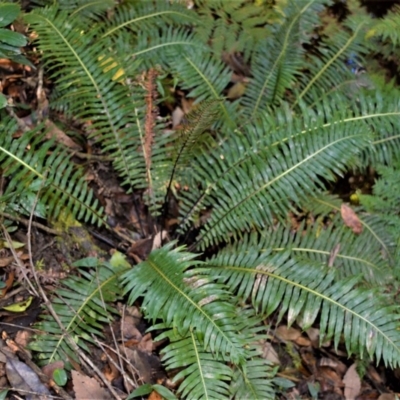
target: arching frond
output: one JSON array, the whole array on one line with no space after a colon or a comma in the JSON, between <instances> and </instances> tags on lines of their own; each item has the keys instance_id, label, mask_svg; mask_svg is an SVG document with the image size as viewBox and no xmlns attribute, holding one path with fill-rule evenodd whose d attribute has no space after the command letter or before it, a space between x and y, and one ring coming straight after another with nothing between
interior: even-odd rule
<instances>
[{"instance_id":1,"label":"arching frond","mask_svg":"<svg viewBox=\"0 0 400 400\"><path fill-rule=\"evenodd\" d=\"M168 325L172 326L182 335L186 336L191 330L197 334L204 335L203 341L205 347L215 354L229 355L232 361L236 363L243 362L245 354L245 338L241 336L232 323L237 311L231 299L231 294L225 290L222 285L215 283L215 279L203 279L184 271L200 262L192 260L197 255L183 252L183 248L173 249L173 242L158 250L154 250L147 259L123 275L123 284L131 305L138 297L143 297L143 308L151 319L160 318Z\"/></svg>"},{"instance_id":2,"label":"arching frond","mask_svg":"<svg viewBox=\"0 0 400 400\"><path fill-rule=\"evenodd\" d=\"M43 334L36 335L33 341L29 344L30 348L40 353L40 358L43 364L51 363L55 360L64 360L69 358L79 363L76 352L67 339L67 335L83 349L88 350L87 342L93 342L92 335L103 336L103 325L112 322L111 316L117 311L110 304L116 301L120 296L118 281L119 276L127 269L127 263L121 257L120 253L115 253L109 262L101 262L95 258L82 259L74 264L79 270L81 276L73 275L62 282L62 287L57 289L57 296L52 299L52 306L63 326L59 326L52 315L42 315L43 320L35 325Z\"/></svg>"},{"instance_id":3,"label":"arching frond","mask_svg":"<svg viewBox=\"0 0 400 400\"><path fill-rule=\"evenodd\" d=\"M249 154L242 163L235 163L235 168L230 170L229 165L222 166L223 176L218 168L223 162L219 161L220 148L214 154L213 166L210 161L206 170L199 166L198 171L198 181L208 183L216 188L210 193L214 205L213 212L200 234L198 242L202 248L212 243L217 243L229 234L235 234L239 230L248 230L252 227L261 227L267 223L271 223L273 217L285 218L287 211L292 208L292 204L301 205L305 200L306 196L316 192L323 184L319 176L329 179L334 179L336 174L341 174L354 157L368 145L369 140L364 124L350 127L339 121L335 125L315 127L315 130L299 136L288 127L284 131L288 133L289 139L276 145L272 145ZM227 142L232 154L233 146Z\"/></svg>"},{"instance_id":4,"label":"arching frond","mask_svg":"<svg viewBox=\"0 0 400 400\"><path fill-rule=\"evenodd\" d=\"M17 212L26 215L30 215L37 196L38 202L36 213L40 217L55 221L61 213L69 212L76 218L94 223L101 224L103 220L102 210L84 178L81 170L72 163L70 157L60 146L56 146L53 140L45 139L45 133L41 133L40 128L24 133L19 139L14 139L13 135L17 130L17 124L6 117L0 121L0 159L3 177L10 179L0 199L6 206L6 211Z\"/></svg>"},{"instance_id":5,"label":"arching frond","mask_svg":"<svg viewBox=\"0 0 400 400\"><path fill-rule=\"evenodd\" d=\"M229 287L245 298L250 298L255 307L267 316L279 308L279 317L286 315L290 324L300 317L304 329L312 325L320 313L321 342L332 337L336 348L342 336L349 354L356 353L362 357L367 353L371 358L375 357L378 363L382 358L386 365L395 366L399 364L400 356L400 334L396 327L400 318L394 307L387 304L386 299L375 290L358 287L359 277L351 277L343 280L337 279L335 269L323 267L310 261L297 261L286 253L279 253L272 256L268 253L260 254L256 248L244 252L237 249L234 255L230 251L222 252L208 262L209 268L207 272L211 276L216 276Z\"/></svg>"}]
</instances>

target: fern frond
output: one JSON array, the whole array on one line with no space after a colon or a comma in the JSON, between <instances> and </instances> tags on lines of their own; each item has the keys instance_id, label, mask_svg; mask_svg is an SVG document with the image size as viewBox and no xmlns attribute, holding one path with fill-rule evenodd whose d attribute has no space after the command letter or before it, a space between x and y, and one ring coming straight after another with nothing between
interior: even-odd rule
<instances>
[{"instance_id":1,"label":"fern frond","mask_svg":"<svg viewBox=\"0 0 400 400\"><path fill-rule=\"evenodd\" d=\"M70 336L79 346L88 351L87 342L93 342L92 335L102 336L103 325L112 322L112 315L117 311L109 305L120 297L120 288L118 282L120 275L127 269L128 265L121 257L119 253L115 253L110 262L102 263L94 258L81 259L73 265L79 267L80 276L71 276L62 282L62 287L58 288L52 301L52 305L66 331L61 328L51 315L42 315L43 320L34 326L43 333L36 335L29 348L40 353L39 358L46 364L58 359L64 360L69 358L79 363L75 350L66 339L66 335Z\"/></svg>"},{"instance_id":2,"label":"fern frond","mask_svg":"<svg viewBox=\"0 0 400 400\"><path fill-rule=\"evenodd\" d=\"M201 21L194 11L188 9L180 4L156 1L158 2L138 2L135 4L129 4L129 7L117 7L114 17L102 36L102 38L119 34L121 30L127 30L133 32L146 31L155 27L166 27L170 25L178 26L185 24L199 24Z\"/></svg>"},{"instance_id":3,"label":"fern frond","mask_svg":"<svg viewBox=\"0 0 400 400\"><path fill-rule=\"evenodd\" d=\"M184 380L179 387L179 392L183 398L208 399L225 398L229 398L229 383L232 379L233 374L231 369L227 365L222 357L205 351L203 344L198 338L196 333L191 328L186 335L181 335L175 330L170 330L163 333L157 337L157 340L168 338L170 342L162 352L163 354L162 358L167 370L176 368L183 369L174 377L174 381ZM166 328L162 325L158 325L154 328Z\"/></svg>"},{"instance_id":4,"label":"fern frond","mask_svg":"<svg viewBox=\"0 0 400 400\"><path fill-rule=\"evenodd\" d=\"M349 228L345 227L340 216L333 219L328 227L318 224L318 219L313 227L306 229L302 223L294 233L290 227L282 226L275 229L261 231L260 234L249 236L245 235L242 240L243 246L251 248L257 243L258 248L273 252L290 251L293 257L300 260L304 257L328 266L331 261L331 266L337 269L339 277L344 278L361 274L366 282L377 284L388 283L392 278L392 272L387 257L382 257L382 248L380 242L372 240L370 232L366 229L359 235L355 235ZM333 262L331 257L335 247L338 249Z\"/></svg>"},{"instance_id":5,"label":"fern frond","mask_svg":"<svg viewBox=\"0 0 400 400\"><path fill-rule=\"evenodd\" d=\"M235 370L230 389L232 398L247 400L260 399L270 399L274 398L275 392L271 380L275 374L274 369L266 360L256 356L255 358L247 360L246 365L246 369L236 368Z\"/></svg>"},{"instance_id":6,"label":"fern frond","mask_svg":"<svg viewBox=\"0 0 400 400\"><path fill-rule=\"evenodd\" d=\"M204 346L214 353L224 355L229 354L233 363L241 363L244 359L244 348L246 340L236 329L233 321L237 318L237 311L232 301L231 294L225 290L223 286L215 283L213 279L198 277L185 270L195 265L199 265L200 261L194 261L195 254L183 252L182 248L173 249L173 242L158 250L154 250L147 259L131 270L124 274L122 283L125 293L129 295L129 303L132 304L138 297L143 297L143 308L149 319L162 319L166 325L173 327L184 337L191 330L197 335L203 335Z\"/></svg>"},{"instance_id":7,"label":"fern frond","mask_svg":"<svg viewBox=\"0 0 400 400\"><path fill-rule=\"evenodd\" d=\"M25 133L18 139L13 139L13 134L17 129L16 123L6 118L0 122L0 161L4 177L10 178L6 189L2 195L0 201L6 201L8 207L26 215L30 215L35 198L38 194L39 207L41 211L40 217L55 221L62 212L69 212L77 219L99 224L103 223L102 209L98 204L98 200L93 198L93 193L88 187L81 170L77 168L71 160L70 156L52 141L45 138L45 133L40 133L40 127Z\"/></svg>"},{"instance_id":8,"label":"fern frond","mask_svg":"<svg viewBox=\"0 0 400 400\"><path fill-rule=\"evenodd\" d=\"M394 258L394 254L396 246L396 238L391 235L384 220L379 215L360 212L358 216L363 226L363 235L372 248L379 248L383 258L392 266ZM309 198L306 208L316 215L326 216L332 213L340 213L341 204L342 202L333 196L327 195L320 195L317 197Z\"/></svg>"},{"instance_id":9,"label":"fern frond","mask_svg":"<svg viewBox=\"0 0 400 400\"><path fill-rule=\"evenodd\" d=\"M225 64L211 55L200 51L194 51L189 54L171 54L171 59L170 63L172 72L179 79L180 87L189 91L187 97L194 97L197 103L204 100L216 100L222 98L224 89L226 89L231 78L231 72ZM231 128L236 126L234 115L237 115L237 103L231 103L227 101L219 102L219 107L221 111L221 117L226 126Z\"/></svg>"},{"instance_id":10,"label":"fern frond","mask_svg":"<svg viewBox=\"0 0 400 400\"><path fill-rule=\"evenodd\" d=\"M238 250L235 255L228 251L223 252L208 262L209 268L207 272L211 276L216 276L232 290L245 298L251 298L252 304L267 316L279 308L279 319L286 313L289 325L297 319L301 318L304 329L312 325L320 312L321 342L332 337L336 348L343 336L348 354L357 353L362 357L367 353L371 358L375 357L378 362L382 359L386 365L393 367L400 364L400 334L397 328L400 317L395 311L395 307L387 304L387 299L375 290L358 287L359 277L353 277L337 281L336 272L333 268L322 267L310 261L297 261L286 253L279 253L272 256L268 253L260 255L256 250L245 252Z\"/></svg>"},{"instance_id":11,"label":"fern frond","mask_svg":"<svg viewBox=\"0 0 400 400\"><path fill-rule=\"evenodd\" d=\"M138 130L143 119L144 102L138 89L134 94L127 85L123 85L115 80L115 74L120 71L120 66L112 57L112 53L105 49L102 42L97 39L99 32L95 27L87 33L78 27L71 26L69 15L54 8L48 8L41 10L36 10L26 16L27 20L36 31L38 35L39 48L43 51L44 61L51 71L62 97L58 97L58 102L69 116L91 123L91 130L92 134L114 160L114 166L128 187L134 187L143 175L144 161L137 149L140 142Z\"/></svg>"},{"instance_id":12,"label":"fern frond","mask_svg":"<svg viewBox=\"0 0 400 400\"><path fill-rule=\"evenodd\" d=\"M211 50L217 57L221 57L224 52L243 52L245 60L248 60L257 44L268 37L271 33L269 26L271 22L280 20L282 16L279 11L268 4L256 4L241 0L228 2L222 1L198 1L199 13L203 23L196 28L196 36L204 43L210 43Z\"/></svg>"},{"instance_id":13,"label":"fern frond","mask_svg":"<svg viewBox=\"0 0 400 400\"><path fill-rule=\"evenodd\" d=\"M343 173L347 165L370 143L364 124L349 126L339 121L336 124L310 131L305 135L298 136L293 132L293 138L247 154L245 159L235 163L235 168L230 169L218 155L226 153L220 149L213 154L213 162L208 162L207 171L197 166L198 182L211 182L208 187L215 187L212 193L207 187L204 192L211 197L214 204L213 212L200 234L197 243L203 248L210 244L219 242L229 235L234 235L239 231L248 230L252 227L261 227L266 223L271 223L273 217L285 218L289 209L293 209L293 203L300 206L305 200L305 195L314 193L324 186L320 176L330 180ZM229 153L234 154L233 145L227 141L224 145L230 148ZM289 125L284 133L289 132Z\"/></svg>"},{"instance_id":14,"label":"fern frond","mask_svg":"<svg viewBox=\"0 0 400 400\"><path fill-rule=\"evenodd\" d=\"M317 87L320 93L326 93L341 86L344 81L348 81L355 76L347 64L347 60L356 54L360 57L368 49L364 40L365 32L370 22L368 18L361 19L357 18L348 19L346 28L336 32L333 38L324 38L316 51L318 53L309 55L304 67L307 72L303 73L300 77L300 90L293 105L293 109L301 99L310 100L308 94L313 87Z\"/></svg>"},{"instance_id":15,"label":"fern frond","mask_svg":"<svg viewBox=\"0 0 400 400\"><path fill-rule=\"evenodd\" d=\"M137 59L141 60L141 64L146 68L156 65L160 65L168 69L171 61L176 57L181 57L184 55L189 55L193 52L201 51L206 52L206 46L196 40L194 33L189 31L185 28L178 28L171 26L167 28L152 29L138 32L137 37L137 42L134 47L134 51L132 53L132 46L129 41L132 41L132 34L119 35L115 40L115 44L119 51L129 51L133 59Z\"/></svg>"},{"instance_id":16,"label":"fern frond","mask_svg":"<svg viewBox=\"0 0 400 400\"><path fill-rule=\"evenodd\" d=\"M289 2L286 19L284 24L276 27L271 36L266 40L260 43L253 56L252 71L253 78L247 88L241 102L245 109L246 117L253 119L260 110L264 110L269 105L276 104L281 100L286 89L290 88L294 83L299 73L302 62L302 56L303 52L302 45L308 39L304 34L310 30L312 26L316 21L318 11L322 9L320 1L302 1Z\"/></svg>"},{"instance_id":17,"label":"fern frond","mask_svg":"<svg viewBox=\"0 0 400 400\"><path fill-rule=\"evenodd\" d=\"M400 42L400 36L398 28L400 25L400 8L398 5L394 5L389 11L386 15L384 19L376 19L371 27L367 33L367 39L371 39L372 37L376 37L381 38L385 42L390 45L392 49L397 46Z\"/></svg>"}]
</instances>

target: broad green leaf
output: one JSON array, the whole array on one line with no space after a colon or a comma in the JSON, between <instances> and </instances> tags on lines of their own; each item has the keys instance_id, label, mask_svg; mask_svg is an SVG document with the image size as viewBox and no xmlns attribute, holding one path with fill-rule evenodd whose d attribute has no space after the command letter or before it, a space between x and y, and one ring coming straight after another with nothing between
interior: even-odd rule
<instances>
[{"instance_id":1,"label":"broad green leaf","mask_svg":"<svg viewBox=\"0 0 400 400\"><path fill-rule=\"evenodd\" d=\"M0 3L0 27L4 27L10 24L16 19L20 12L20 9L18 5L14 4L4 3Z\"/></svg>"},{"instance_id":2,"label":"broad green leaf","mask_svg":"<svg viewBox=\"0 0 400 400\"><path fill-rule=\"evenodd\" d=\"M0 31L0 42L3 42L9 45L17 47L21 47L25 46L27 42L26 37L21 34L17 32L14 32L10 30L1 28Z\"/></svg>"}]
</instances>

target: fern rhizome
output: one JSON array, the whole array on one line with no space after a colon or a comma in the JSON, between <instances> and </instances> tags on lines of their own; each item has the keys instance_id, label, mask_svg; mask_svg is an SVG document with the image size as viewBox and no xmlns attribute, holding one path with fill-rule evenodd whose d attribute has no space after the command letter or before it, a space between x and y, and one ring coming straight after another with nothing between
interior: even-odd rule
<instances>
[{"instance_id":1,"label":"fern rhizome","mask_svg":"<svg viewBox=\"0 0 400 400\"><path fill-rule=\"evenodd\" d=\"M395 10L387 17L393 24L372 18L352 1L343 22L331 21L328 0L225 1L221 0L172 1L76 1L37 1L32 10L24 13L38 68L51 83L49 102L51 116L62 115L82 128L84 137L108 160L139 212L146 209L148 230L140 220L136 234L139 241L150 240L149 249L130 263L117 252L110 260L95 258L76 259L74 275L62 281L56 295L49 299L59 320L44 310L36 327L41 331L30 345L44 365L58 359L78 362L75 345L87 352L116 313L115 301L139 304L158 340L165 340L161 359L166 370L175 370L176 397L191 399L273 399L283 381L276 378L277 368L263 358L261 345L268 337L268 316L303 328L318 327L320 344L331 338L334 348L345 348L349 356L367 357L394 369L400 365L400 315L394 296L398 278L399 196L385 191L385 179L394 184L400 160L400 92L394 83L388 83L372 61L382 48L382 59L398 45L399 15ZM44 120L20 133L21 121L5 109L0 120L1 171L7 184L1 194L3 216L27 215L31 212L55 227L59 220L109 229L106 213L88 185L82 168L73 163L74 151L49 136ZM383 177L376 194L362 197L356 211L359 230L347 226L340 215L343 199L332 194L332 186L349 171L365 171L372 165ZM159 109L169 102L172 87L195 101L191 110L175 130Z\"/></svg>"}]
</instances>

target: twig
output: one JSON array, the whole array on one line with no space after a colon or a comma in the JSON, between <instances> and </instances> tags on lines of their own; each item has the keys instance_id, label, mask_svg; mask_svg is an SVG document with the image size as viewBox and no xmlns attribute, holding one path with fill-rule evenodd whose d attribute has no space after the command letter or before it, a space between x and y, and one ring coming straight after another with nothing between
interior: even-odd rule
<instances>
[{"instance_id":1,"label":"twig","mask_svg":"<svg viewBox=\"0 0 400 400\"><path fill-rule=\"evenodd\" d=\"M48 227L40 223L33 221L32 220L31 225L48 233L54 235L59 236L60 234L61 233L56 230ZM24 218L12 215L4 212L0 212L0 214L6 218L7 219L22 223L23 224L27 227L29 226L29 220Z\"/></svg>"},{"instance_id":2,"label":"twig","mask_svg":"<svg viewBox=\"0 0 400 400\"><path fill-rule=\"evenodd\" d=\"M33 294L37 297L39 297L39 295L32 283L30 279L28 278L25 267L24 266L18 256L16 252L12 243L12 240L9 234L3 224L1 225L3 232L3 233L8 243L10 249L13 255L15 260L19 267L24 277L24 278ZM28 237L28 241L29 243L29 239Z\"/></svg>"}]
</instances>

